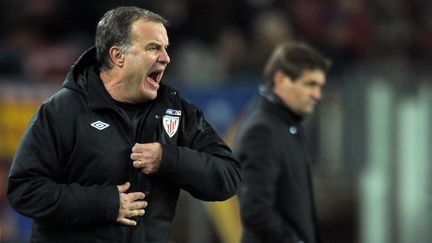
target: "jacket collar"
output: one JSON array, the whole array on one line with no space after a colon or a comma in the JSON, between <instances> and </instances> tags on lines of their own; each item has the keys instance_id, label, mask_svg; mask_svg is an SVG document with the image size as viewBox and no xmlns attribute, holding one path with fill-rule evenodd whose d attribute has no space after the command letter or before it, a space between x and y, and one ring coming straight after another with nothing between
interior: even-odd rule
<instances>
[{"instance_id":1,"label":"jacket collar","mask_svg":"<svg viewBox=\"0 0 432 243\"><path fill-rule=\"evenodd\" d=\"M262 86L259 89L260 94L262 98L261 99L260 106L262 107L266 110L287 121L288 122L298 125L303 121L303 117L294 112L287 106L283 103L282 99L278 96L270 89L266 87Z\"/></svg>"},{"instance_id":2,"label":"jacket collar","mask_svg":"<svg viewBox=\"0 0 432 243\"><path fill-rule=\"evenodd\" d=\"M99 71L93 66L88 69L87 81L88 85L87 88L89 93L87 94L89 106L93 109L99 109L108 108L115 109L116 105L114 100L113 100L103 84L103 83L99 76Z\"/></svg>"},{"instance_id":3,"label":"jacket collar","mask_svg":"<svg viewBox=\"0 0 432 243\"><path fill-rule=\"evenodd\" d=\"M93 46L82 54L78 59L72 66L69 72L63 85L66 88L71 89L84 95L86 98L90 108L94 109L109 108L115 109L115 105L114 101L109 94L105 88L99 76L99 72L96 66L97 61L96 58L96 48Z\"/></svg>"}]
</instances>

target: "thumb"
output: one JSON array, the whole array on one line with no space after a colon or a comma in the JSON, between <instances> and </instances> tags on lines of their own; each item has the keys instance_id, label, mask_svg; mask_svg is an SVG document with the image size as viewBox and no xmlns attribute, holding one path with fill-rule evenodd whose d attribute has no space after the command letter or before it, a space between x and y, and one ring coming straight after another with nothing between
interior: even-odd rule
<instances>
[{"instance_id":1,"label":"thumb","mask_svg":"<svg viewBox=\"0 0 432 243\"><path fill-rule=\"evenodd\" d=\"M119 193L123 193L127 191L130 187L130 183L128 182L125 183L117 186Z\"/></svg>"}]
</instances>

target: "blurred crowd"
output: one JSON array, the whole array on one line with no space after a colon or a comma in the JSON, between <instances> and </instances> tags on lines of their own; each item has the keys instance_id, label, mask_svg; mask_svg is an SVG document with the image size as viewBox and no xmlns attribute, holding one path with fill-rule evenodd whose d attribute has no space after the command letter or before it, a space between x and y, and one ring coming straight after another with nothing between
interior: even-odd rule
<instances>
[{"instance_id":1,"label":"blurred crowd","mask_svg":"<svg viewBox=\"0 0 432 243\"><path fill-rule=\"evenodd\" d=\"M430 61L432 52L432 1L416 0L220 0L103 0L0 0L0 78L0 82L61 84L69 68L81 53L93 45L95 28L98 20L108 9L123 5L133 5L147 8L161 14L169 20L168 32L170 39L169 53L171 57L171 63L163 80L179 85L194 87L227 86L244 82L259 80L264 63L275 45L290 40L302 40L314 46L332 59L333 65L331 72L340 73L358 63L386 59L403 59L407 62ZM5 198L4 186L0 186L0 239L7 239L20 235L12 228L6 228L13 217ZM0 184L5 186L10 158L0 158Z\"/></svg>"},{"instance_id":2,"label":"blurred crowd","mask_svg":"<svg viewBox=\"0 0 432 243\"><path fill-rule=\"evenodd\" d=\"M19 82L38 82L61 83L70 66L80 53L92 45L95 27L99 18L107 10L120 5L135 5L153 10L167 18L170 22L169 31L171 46L169 51L172 61L165 80L192 86L222 85L243 81L260 74L263 63L274 45L290 39L303 40L315 46L333 59L335 72L358 61L377 58L402 57L412 60L425 59L432 57L432 42L429 41L432 36L432 5L431 1L413 0L395 0L390 2L383 0L246 0L239 1L221 0L217 1L203 0L164 0L120 1L76 0L72 1L50 0L19 0L13 1L1 0L0 5L0 30L2 34L0 46L0 80L15 80Z\"/></svg>"}]
</instances>

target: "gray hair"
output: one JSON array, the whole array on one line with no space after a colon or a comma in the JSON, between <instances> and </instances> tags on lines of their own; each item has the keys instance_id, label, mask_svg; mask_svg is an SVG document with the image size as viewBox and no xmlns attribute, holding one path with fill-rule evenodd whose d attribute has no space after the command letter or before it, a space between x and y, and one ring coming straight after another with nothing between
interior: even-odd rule
<instances>
[{"instance_id":1,"label":"gray hair","mask_svg":"<svg viewBox=\"0 0 432 243\"><path fill-rule=\"evenodd\" d=\"M167 24L167 20L159 15L148 10L136 7L119 7L106 12L97 25L96 30L95 44L97 53L97 63L99 70L108 70L112 68L112 63L109 56L109 49L116 44L123 52L127 52L131 44L131 38L130 34L132 25L135 21L141 19L152 22L161 23L165 26Z\"/></svg>"}]
</instances>

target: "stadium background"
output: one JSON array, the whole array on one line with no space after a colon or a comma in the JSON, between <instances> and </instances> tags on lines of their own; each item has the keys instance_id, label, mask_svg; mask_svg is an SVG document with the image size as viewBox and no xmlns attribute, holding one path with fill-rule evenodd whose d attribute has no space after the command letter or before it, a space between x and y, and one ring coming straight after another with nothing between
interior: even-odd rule
<instances>
[{"instance_id":1,"label":"stadium background","mask_svg":"<svg viewBox=\"0 0 432 243\"><path fill-rule=\"evenodd\" d=\"M169 51L172 61L163 80L179 88L185 97L198 105L227 142L231 144L238 122L256 98L262 65L272 48L280 42L298 39L310 43L333 59L333 67L324 93L325 97L315 114L307 119L306 127L309 143L317 163L314 169L317 203L323 238L330 243L360 242L365 243L432 243L432 204L431 187L432 101L431 59L432 51L432 2L420 0L249 0L167 0L163 1L93 0L0 0L0 131L0 243L28 242L31 221L11 210L5 197L6 180L11 160L20 137L32 114L44 99L60 87L67 71L80 53L92 45L95 25L105 11L119 5L134 5L148 8L162 14L170 20L169 35L171 44ZM241 232L236 197L225 203L202 203L183 193L180 199L171 239L172 243L237 243Z\"/></svg>"}]
</instances>

